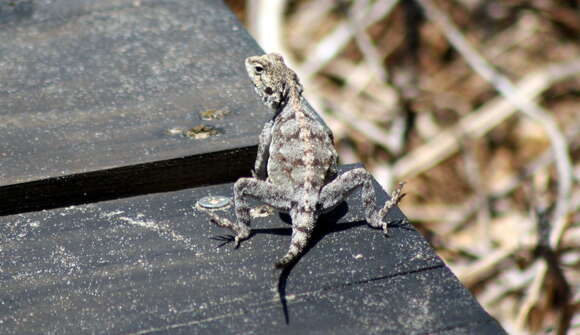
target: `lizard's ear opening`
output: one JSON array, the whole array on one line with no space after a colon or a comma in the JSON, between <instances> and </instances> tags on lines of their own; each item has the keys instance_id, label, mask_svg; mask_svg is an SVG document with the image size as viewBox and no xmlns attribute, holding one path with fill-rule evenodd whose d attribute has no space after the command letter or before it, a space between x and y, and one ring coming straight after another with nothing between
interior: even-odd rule
<instances>
[{"instance_id":1,"label":"lizard's ear opening","mask_svg":"<svg viewBox=\"0 0 580 335\"><path fill-rule=\"evenodd\" d=\"M273 89L270 87L266 87L265 89L265 93L269 95L273 94Z\"/></svg>"}]
</instances>

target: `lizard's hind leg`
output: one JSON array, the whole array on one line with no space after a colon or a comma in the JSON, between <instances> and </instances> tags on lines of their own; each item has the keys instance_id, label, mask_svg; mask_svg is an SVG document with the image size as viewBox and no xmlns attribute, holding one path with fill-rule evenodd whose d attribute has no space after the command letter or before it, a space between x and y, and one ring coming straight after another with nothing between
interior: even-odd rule
<instances>
[{"instance_id":1,"label":"lizard's hind leg","mask_svg":"<svg viewBox=\"0 0 580 335\"><path fill-rule=\"evenodd\" d=\"M235 232L234 246L238 247L240 242L248 238L251 232L250 225L250 208L248 200L252 198L271 206L277 210L286 212L290 210L290 201L287 196L287 192L276 185L265 181L252 178L239 178L234 185L234 202L235 206L236 222L232 222L224 218L221 218L213 213L209 213L213 223L221 227L227 228Z\"/></svg>"},{"instance_id":2,"label":"lizard's hind leg","mask_svg":"<svg viewBox=\"0 0 580 335\"><path fill-rule=\"evenodd\" d=\"M292 235L290 247L285 256L282 257L275 265L276 268L283 268L295 262L305 249L310 240L316 219L316 217L312 211L306 211L303 209L299 208L297 209L293 209L290 213L292 221Z\"/></svg>"},{"instance_id":3,"label":"lizard's hind leg","mask_svg":"<svg viewBox=\"0 0 580 335\"><path fill-rule=\"evenodd\" d=\"M404 195L401 192L403 183L399 184L395 192L392 193L392 198L384 204L384 206L379 210L376 205L376 197L372 183L372 177L366 169L362 168L358 168L346 172L340 175L334 180L323 188L320 194L320 201L323 211L332 208L341 202L357 188L361 186L361 195L367 223L372 227L381 228L386 236L387 230L388 222L384 222L383 219L391 208L397 205Z\"/></svg>"}]
</instances>

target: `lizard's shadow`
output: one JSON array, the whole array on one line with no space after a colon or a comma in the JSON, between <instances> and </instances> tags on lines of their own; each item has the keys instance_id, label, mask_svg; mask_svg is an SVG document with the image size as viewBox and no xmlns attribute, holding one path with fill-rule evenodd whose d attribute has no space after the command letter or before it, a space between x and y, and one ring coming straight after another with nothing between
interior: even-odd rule
<instances>
[{"instance_id":1,"label":"lizard's shadow","mask_svg":"<svg viewBox=\"0 0 580 335\"><path fill-rule=\"evenodd\" d=\"M287 281L293 269L303 256L305 255L321 241L326 235L351 229L356 227L368 225L365 220L359 220L337 224L337 222L345 216L349 211L348 203L344 201L329 212L321 214L318 219L309 242L302 253L292 262L282 269L278 278L277 288L280 301L286 324L289 324L290 320L286 296L286 289ZM287 228L252 228L250 237L261 234L284 235L290 236L292 233L292 227ZM291 226L292 223L290 216L285 213L279 213L280 219ZM408 227L403 223L389 224L389 227L394 228L413 229ZM233 237L229 238L223 238L223 242L220 247L228 243L233 241Z\"/></svg>"},{"instance_id":2,"label":"lizard's shadow","mask_svg":"<svg viewBox=\"0 0 580 335\"><path fill-rule=\"evenodd\" d=\"M346 202L343 202L331 211L323 214L319 217L311 238L302 254L297 257L294 261L283 268L279 276L277 288L280 301L286 324L290 323L286 294L286 286L288 278L293 269L303 256L309 252L325 235L349 229L366 224L366 221L359 221L337 224L338 221L348 213L348 206ZM293 229L289 228L279 228L275 229L254 229L252 233L259 234L276 234L291 235ZM280 218L286 223L291 224L291 220L288 214L280 213Z\"/></svg>"},{"instance_id":3,"label":"lizard's shadow","mask_svg":"<svg viewBox=\"0 0 580 335\"><path fill-rule=\"evenodd\" d=\"M288 278L294 267L300 260L311 249L326 235L346 230L360 226L367 226L366 220L361 220L338 224L336 223L348 213L348 206L346 202L342 202L341 204L331 211L323 214L318 218L317 223L310 241L302 254L295 259L296 260L283 268L279 276L277 288L280 301L286 324L289 324L290 320L286 296L286 286ZM277 229L256 229L256 233L267 233L291 235L292 228L279 228ZM390 224L390 228L398 228L412 230L412 228L408 227L408 223L403 219L402 221ZM286 214L280 214L280 218L285 222L291 224L290 216Z\"/></svg>"}]
</instances>

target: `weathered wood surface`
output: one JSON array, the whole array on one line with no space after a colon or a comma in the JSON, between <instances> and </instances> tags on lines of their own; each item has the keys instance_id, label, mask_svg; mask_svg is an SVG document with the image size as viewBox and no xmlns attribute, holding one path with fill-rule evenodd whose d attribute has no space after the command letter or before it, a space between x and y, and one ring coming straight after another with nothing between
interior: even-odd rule
<instances>
[{"instance_id":1,"label":"weathered wood surface","mask_svg":"<svg viewBox=\"0 0 580 335\"><path fill-rule=\"evenodd\" d=\"M257 136L268 114L253 92L245 73L243 58L262 52L221 0L177 0L167 1L145 0L15 0L0 3L0 215L65 205L230 181L249 171L255 156ZM200 124L210 125L218 129L219 135L199 140L167 133L172 128L188 129ZM225 110L230 112L221 120L203 121L199 113L209 110Z\"/></svg>"},{"instance_id":2,"label":"weathered wood surface","mask_svg":"<svg viewBox=\"0 0 580 335\"><path fill-rule=\"evenodd\" d=\"M416 230L407 223L399 222L392 225L388 239L380 231L368 227L363 219L358 191L347 203L321 219L316 242L292 270L281 273L273 268L274 262L285 253L289 245L291 228L278 214L254 220L255 234L237 250L230 244L218 248L219 242L209 238L229 232L210 224L206 215L193 207L197 200L209 194L231 196L232 184L226 184L177 192L142 196L73 207L0 217L0 329L3 334L316 334L503 334L503 330L481 307L446 267ZM230 208L218 214L232 217L234 209ZM402 214L397 210L390 219L403 219ZM387 197L377 185L381 202Z\"/></svg>"},{"instance_id":3,"label":"weathered wood surface","mask_svg":"<svg viewBox=\"0 0 580 335\"><path fill-rule=\"evenodd\" d=\"M232 184L198 187L226 182L248 173L255 157L257 135L269 114L253 94L243 66L243 58L262 52L219 0L16 0L0 4L0 334L214 334L218 333L293 334L386 334L503 334L501 327L485 312L408 223L393 224L389 238L365 225L358 195L321 219L316 241L294 268L281 272L272 269L274 262L286 252L290 239L289 219L276 215L254 219L255 235L237 250L210 237L229 233L210 224L205 214L192 207L198 199L211 193L231 196ZM197 140L167 132L175 128L188 129L201 124L213 126L220 132L217 136ZM222 120L202 120L200 113L210 110L225 110L229 112ZM88 202L94 203L13 215L7 214ZM148 193L154 194L103 202L94 201ZM233 216L231 207L220 215ZM189 191L167 192L197 186Z\"/></svg>"}]
</instances>

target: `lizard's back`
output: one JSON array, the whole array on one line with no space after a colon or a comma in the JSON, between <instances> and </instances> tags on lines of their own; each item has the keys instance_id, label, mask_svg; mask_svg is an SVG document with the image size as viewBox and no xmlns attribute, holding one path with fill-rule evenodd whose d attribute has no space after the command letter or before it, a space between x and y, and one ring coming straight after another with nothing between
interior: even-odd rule
<instances>
[{"instance_id":1,"label":"lizard's back","mask_svg":"<svg viewBox=\"0 0 580 335\"><path fill-rule=\"evenodd\" d=\"M321 188L333 178L335 173L337 156L330 133L326 127L317 119L313 112L303 107L301 103L289 103L275 120L272 129L272 140L270 146L270 152L268 164L268 179L273 183L293 191L297 201L300 202L313 196L318 196ZM312 199L315 203L318 199Z\"/></svg>"}]
</instances>

